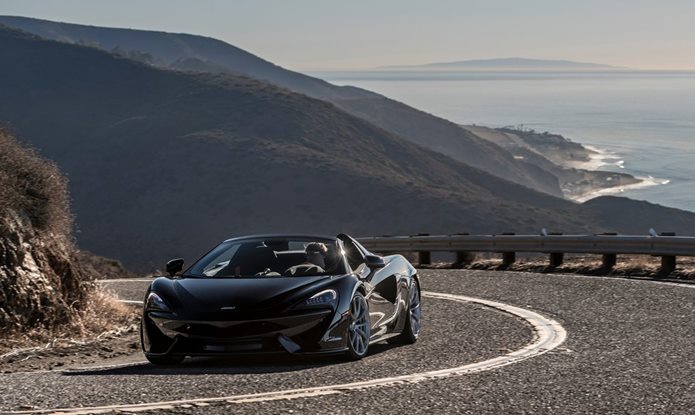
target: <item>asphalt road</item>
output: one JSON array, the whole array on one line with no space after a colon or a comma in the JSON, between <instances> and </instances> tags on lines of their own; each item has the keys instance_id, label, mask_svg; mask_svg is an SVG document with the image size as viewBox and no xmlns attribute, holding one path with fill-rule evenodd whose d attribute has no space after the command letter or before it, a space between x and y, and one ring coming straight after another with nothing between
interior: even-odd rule
<instances>
[{"instance_id":1,"label":"asphalt road","mask_svg":"<svg viewBox=\"0 0 695 415\"><path fill-rule=\"evenodd\" d=\"M488 299L529 309L560 322L569 335L563 346L545 354L501 368L449 378L294 399L244 403L217 402L206 406L175 407L175 412L244 413L506 413L692 413L695 406L695 312L695 288L632 280L503 272L430 270L421 272L423 289ZM365 360L351 363L320 359L228 360L194 359L173 370L138 364L124 368L55 372L0 374L0 411L16 410L25 405L47 408L118 404L235 395L348 382L453 367L504 355L533 341L533 332L526 322L482 305L429 298L423 301L424 323L422 337L415 346L393 347L377 345ZM126 299L141 300L144 282L115 282L109 284Z\"/></svg>"}]
</instances>

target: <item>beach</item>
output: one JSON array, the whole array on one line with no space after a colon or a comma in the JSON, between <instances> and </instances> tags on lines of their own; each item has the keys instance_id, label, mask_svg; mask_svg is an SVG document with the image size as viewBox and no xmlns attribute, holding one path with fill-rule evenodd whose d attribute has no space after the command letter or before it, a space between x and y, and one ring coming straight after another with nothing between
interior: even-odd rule
<instances>
[{"instance_id":1,"label":"beach","mask_svg":"<svg viewBox=\"0 0 695 415\"><path fill-rule=\"evenodd\" d=\"M588 190L583 194L573 197L571 199L581 203L599 196L610 195L620 195L633 190L644 189L655 186L665 185L669 184L670 179L661 179L650 176L643 177L634 176L640 182L628 184L606 187L598 187L592 190ZM625 161L618 156L592 146L587 145L586 148L591 151L590 160L586 162L578 162L572 166L576 168L595 171L607 166L613 166L624 170Z\"/></svg>"}]
</instances>

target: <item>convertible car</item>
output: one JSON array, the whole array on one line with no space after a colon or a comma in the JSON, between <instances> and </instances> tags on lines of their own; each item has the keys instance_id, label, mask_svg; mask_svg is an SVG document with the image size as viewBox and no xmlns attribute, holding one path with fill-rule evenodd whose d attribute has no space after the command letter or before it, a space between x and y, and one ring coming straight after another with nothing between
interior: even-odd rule
<instances>
[{"instance_id":1,"label":"convertible car","mask_svg":"<svg viewBox=\"0 0 695 415\"><path fill-rule=\"evenodd\" d=\"M386 340L391 343L411 344L417 340L421 325L420 287L415 268L401 255L378 256L370 252L349 236L342 234L335 237L272 235L239 237L222 242L183 272L184 259L173 259L166 264L169 276L156 278L148 288L145 299L141 327L142 348L148 360L155 364L178 364L187 356L212 356L250 353L341 354L351 360L358 360L366 355L370 344Z\"/></svg>"}]
</instances>

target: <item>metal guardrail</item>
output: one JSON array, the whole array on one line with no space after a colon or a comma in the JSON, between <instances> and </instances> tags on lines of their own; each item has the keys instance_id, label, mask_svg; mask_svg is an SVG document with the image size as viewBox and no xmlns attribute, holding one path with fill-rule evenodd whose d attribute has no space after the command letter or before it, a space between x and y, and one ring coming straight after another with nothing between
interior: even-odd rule
<instances>
[{"instance_id":1,"label":"metal guardrail","mask_svg":"<svg viewBox=\"0 0 695 415\"><path fill-rule=\"evenodd\" d=\"M695 237L663 236L646 236L605 234L601 235L515 235L511 234L493 235L443 235L393 236L358 238L359 242L368 249L377 252L418 252L421 265L430 263L430 252L457 252L457 262L466 262L466 258L470 258L470 253L482 252L499 253L503 254L503 263L507 265L515 262L517 252L550 254L550 262L553 267L561 264L566 253L603 255L603 266L609 268L615 265L617 255L643 255L660 256L662 260L662 272L670 273L675 269L677 256L695 256Z\"/></svg>"}]
</instances>

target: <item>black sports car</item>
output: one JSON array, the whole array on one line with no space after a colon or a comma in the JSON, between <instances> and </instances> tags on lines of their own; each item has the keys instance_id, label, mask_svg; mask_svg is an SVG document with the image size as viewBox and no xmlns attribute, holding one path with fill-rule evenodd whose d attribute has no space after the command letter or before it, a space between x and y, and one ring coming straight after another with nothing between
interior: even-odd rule
<instances>
[{"instance_id":1,"label":"black sports car","mask_svg":"<svg viewBox=\"0 0 695 415\"><path fill-rule=\"evenodd\" d=\"M384 340L397 343L415 343L420 332L421 310L419 281L414 267L400 255L379 256L371 253L349 236L342 234L334 237L272 235L240 237L227 240L213 249L178 276L183 267L183 259L170 260L167 266L168 277L156 278L147 290L141 327L142 346L148 360L155 364L178 364L187 356L206 356L270 352L343 354L354 361L366 355L370 344Z\"/></svg>"}]
</instances>

